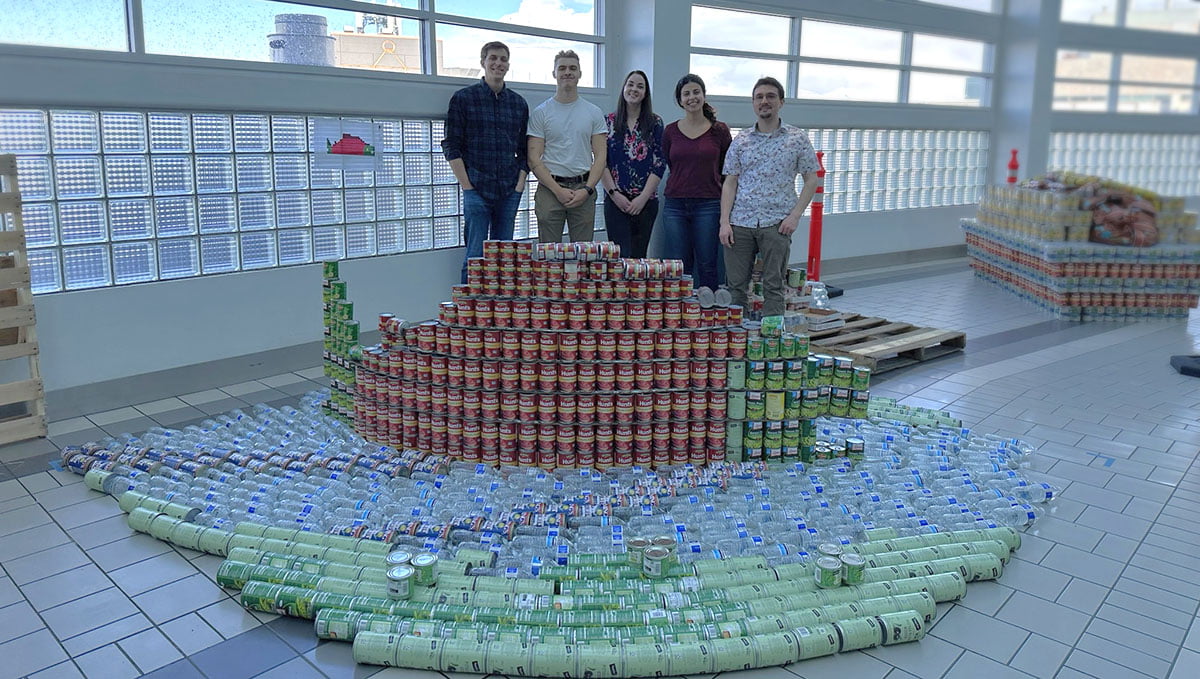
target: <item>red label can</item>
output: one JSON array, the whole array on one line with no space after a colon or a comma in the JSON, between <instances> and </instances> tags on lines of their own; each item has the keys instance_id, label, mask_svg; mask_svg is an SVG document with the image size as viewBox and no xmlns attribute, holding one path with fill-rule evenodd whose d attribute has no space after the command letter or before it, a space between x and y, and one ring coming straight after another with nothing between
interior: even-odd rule
<instances>
[{"instance_id":1,"label":"red label can","mask_svg":"<svg viewBox=\"0 0 1200 679\"><path fill-rule=\"evenodd\" d=\"M598 335L598 339L597 358L602 361L612 361L617 359L617 335L614 333L604 333Z\"/></svg>"},{"instance_id":2,"label":"red label can","mask_svg":"<svg viewBox=\"0 0 1200 679\"><path fill-rule=\"evenodd\" d=\"M539 333L540 357L542 361L554 361L558 359L558 334L550 331L543 331Z\"/></svg>"},{"instance_id":3,"label":"red label can","mask_svg":"<svg viewBox=\"0 0 1200 679\"><path fill-rule=\"evenodd\" d=\"M475 325L482 328L493 327L493 300L486 298L476 298L474 306L475 318Z\"/></svg>"},{"instance_id":4,"label":"red label can","mask_svg":"<svg viewBox=\"0 0 1200 679\"><path fill-rule=\"evenodd\" d=\"M552 424L543 424L538 427L537 440L537 448L539 454L547 452L553 453L555 448L556 436L556 427Z\"/></svg>"},{"instance_id":5,"label":"red label can","mask_svg":"<svg viewBox=\"0 0 1200 679\"><path fill-rule=\"evenodd\" d=\"M709 356L713 358L718 358L722 359L728 357L729 339L730 334L727 328L719 328L709 332Z\"/></svg>"},{"instance_id":6,"label":"red label can","mask_svg":"<svg viewBox=\"0 0 1200 679\"><path fill-rule=\"evenodd\" d=\"M483 340L483 354L485 358L499 358L503 355L502 346L502 333L498 330L484 330L482 334Z\"/></svg>"},{"instance_id":7,"label":"red label can","mask_svg":"<svg viewBox=\"0 0 1200 679\"><path fill-rule=\"evenodd\" d=\"M480 417L481 413L482 392L475 390L465 390L463 393L463 418L467 420L476 420Z\"/></svg>"},{"instance_id":8,"label":"red label can","mask_svg":"<svg viewBox=\"0 0 1200 679\"><path fill-rule=\"evenodd\" d=\"M500 374L500 387L503 391L512 392L519 390L520 384L520 364L515 361L506 361L501 363Z\"/></svg>"},{"instance_id":9,"label":"red label can","mask_svg":"<svg viewBox=\"0 0 1200 679\"><path fill-rule=\"evenodd\" d=\"M685 361L672 361L672 370L671 387L674 389L687 389L691 383L691 376L689 363Z\"/></svg>"},{"instance_id":10,"label":"red label can","mask_svg":"<svg viewBox=\"0 0 1200 679\"><path fill-rule=\"evenodd\" d=\"M666 359L671 358L674 354L674 344L675 332L668 330L654 332L654 338L655 356L660 359Z\"/></svg>"},{"instance_id":11,"label":"red label can","mask_svg":"<svg viewBox=\"0 0 1200 679\"><path fill-rule=\"evenodd\" d=\"M530 328L540 330L549 328L549 313L548 302L544 300L535 299L529 301L530 317Z\"/></svg>"},{"instance_id":12,"label":"red label can","mask_svg":"<svg viewBox=\"0 0 1200 679\"><path fill-rule=\"evenodd\" d=\"M557 411L557 395L550 393L543 393L537 395L537 406L538 416L541 422L551 422L556 419Z\"/></svg>"},{"instance_id":13,"label":"red label can","mask_svg":"<svg viewBox=\"0 0 1200 679\"><path fill-rule=\"evenodd\" d=\"M622 361L632 361L635 357L637 344L635 333L626 332L616 333L616 359Z\"/></svg>"},{"instance_id":14,"label":"red label can","mask_svg":"<svg viewBox=\"0 0 1200 679\"><path fill-rule=\"evenodd\" d=\"M635 388L639 390L643 390L647 391L653 389L655 364L651 362L639 362L634 364L633 363L635 372L634 379Z\"/></svg>"},{"instance_id":15,"label":"red label can","mask_svg":"<svg viewBox=\"0 0 1200 679\"><path fill-rule=\"evenodd\" d=\"M580 331L587 329L588 325L588 311L589 305L584 302L572 302L569 306L569 318L568 325L571 330Z\"/></svg>"},{"instance_id":16,"label":"red label can","mask_svg":"<svg viewBox=\"0 0 1200 679\"><path fill-rule=\"evenodd\" d=\"M513 391L506 391L501 394L500 401L500 418L504 420L517 420L519 417L519 407L520 393Z\"/></svg>"},{"instance_id":17,"label":"red label can","mask_svg":"<svg viewBox=\"0 0 1200 679\"><path fill-rule=\"evenodd\" d=\"M551 301L549 304L549 328L552 330L564 330L568 329L568 307L567 303L559 301Z\"/></svg>"},{"instance_id":18,"label":"red label can","mask_svg":"<svg viewBox=\"0 0 1200 679\"><path fill-rule=\"evenodd\" d=\"M635 358L640 361L647 361L655 358L655 332L642 331L635 333Z\"/></svg>"},{"instance_id":19,"label":"red label can","mask_svg":"<svg viewBox=\"0 0 1200 679\"><path fill-rule=\"evenodd\" d=\"M521 354L521 333L516 330L504 330L501 335L501 355L506 360L516 360L520 358Z\"/></svg>"},{"instance_id":20,"label":"red label can","mask_svg":"<svg viewBox=\"0 0 1200 679\"><path fill-rule=\"evenodd\" d=\"M535 361L540 359L540 339L538 331L526 331L521 333L521 348L520 357L522 361Z\"/></svg>"},{"instance_id":21,"label":"red label can","mask_svg":"<svg viewBox=\"0 0 1200 679\"><path fill-rule=\"evenodd\" d=\"M727 389L728 379L728 365L726 361L722 360L713 360L708 362L708 388L722 390Z\"/></svg>"},{"instance_id":22,"label":"red label can","mask_svg":"<svg viewBox=\"0 0 1200 679\"><path fill-rule=\"evenodd\" d=\"M577 418L577 398L575 394L559 394L557 397L557 418L560 423L574 423Z\"/></svg>"},{"instance_id":23,"label":"red label can","mask_svg":"<svg viewBox=\"0 0 1200 679\"><path fill-rule=\"evenodd\" d=\"M477 329L464 329L464 357L477 359L483 357L483 348L482 331Z\"/></svg>"},{"instance_id":24,"label":"red label can","mask_svg":"<svg viewBox=\"0 0 1200 679\"><path fill-rule=\"evenodd\" d=\"M499 413L499 395L497 392L485 391L481 393L480 412L480 416L486 420L493 420L498 419Z\"/></svg>"},{"instance_id":25,"label":"red label can","mask_svg":"<svg viewBox=\"0 0 1200 679\"><path fill-rule=\"evenodd\" d=\"M598 336L594 333L581 333L577 335L578 353L578 360L583 361L592 361L596 360L598 352Z\"/></svg>"},{"instance_id":26,"label":"red label can","mask_svg":"<svg viewBox=\"0 0 1200 679\"><path fill-rule=\"evenodd\" d=\"M744 358L746 353L747 337L747 332L742 328L737 327L729 329L728 351L727 353L729 358L736 359Z\"/></svg>"},{"instance_id":27,"label":"red label can","mask_svg":"<svg viewBox=\"0 0 1200 679\"><path fill-rule=\"evenodd\" d=\"M538 369L539 363L524 361L520 365L520 389L523 391L536 391L538 387Z\"/></svg>"},{"instance_id":28,"label":"red label can","mask_svg":"<svg viewBox=\"0 0 1200 679\"><path fill-rule=\"evenodd\" d=\"M500 388L500 367L499 362L486 360L482 362L482 387L484 390L495 391Z\"/></svg>"},{"instance_id":29,"label":"red label can","mask_svg":"<svg viewBox=\"0 0 1200 679\"><path fill-rule=\"evenodd\" d=\"M518 406L517 419L523 422L537 422L539 413L538 395L527 392L521 392L518 396Z\"/></svg>"},{"instance_id":30,"label":"red label can","mask_svg":"<svg viewBox=\"0 0 1200 679\"><path fill-rule=\"evenodd\" d=\"M653 407L653 419L658 420L665 421L669 419L671 415L672 397L672 392L666 391L656 391L653 395L654 400Z\"/></svg>"},{"instance_id":31,"label":"red label can","mask_svg":"<svg viewBox=\"0 0 1200 679\"><path fill-rule=\"evenodd\" d=\"M455 301L457 308L456 312L457 322L460 326L476 326L475 315L475 302L473 298L469 297L457 297Z\"/></svg>"},{"instance_id":32,"label":"red label can","mask_svg":"<svg viewBox=\"0 0 1200 679\"><path fill-rule=\"evenodd\" d=\"M687 359L692 357L692 341L694 333L687 330L679 330L674 333L674 357L680 359Z\"/></svg>"},{"instance_id":33,"label":"red label can","mask_svg":"<svg viewBox=\"0 0 1200 679\"><path fill-rule=\"evenodd\" d=\"M699 330L691 333L692 357L697 358L706 358L710 356L710 352L711 332L706 330Z\"/></svg>"},{"instance_id":34,"label":"red label can","mask_svg":"<svg viewBox=\"0 0 1200 679\"><path fill-rule=\"evenodd\" d=\"M503 328L511 327L512 315L510 302L506 299L496 299L492 301L493 326Z\"/></svg>"},{"instance_id":35,"label":"red label can","mask_svg":"<svg viewBox=\"0 0 1200 679\"><path fill-rule=\"evenodd\" d=\"M443 355L436 355L430 356L430 381L434 384L439 384L444 385L448 378L448 358Z\"/></svg>"},{"instance_id":36,"label":"red label can","mask_svg":"<svg viewBox=\"0 0 1200 679\"><path fill-rule=\"evenodd\" d=\"M709 362L702 360L690 361L690 387L697 389L703 389L708 386L709 372Z\"/></svg>"},{"instance_id":37,"label":"red label can","mask_svg":"<svg viewBox=\"0 0 1200 679\"><path fill-rule=\"evenodd\" d=\"M604 330L607 326L607 307L605 302L589 302L587 306L588 310L587 316L588 320L588 327L593 330Z\"/></svg>"},{"instance_id":38,"label":"red label can","mask_svg":"<svg viewBox=\"0 0 1200 679\"><path fill-rule=\"evenodd\" d=\"M588 362L585 362L576 364L577 382L577 391L582 392L591 392L596 390L596 364Z\"/></svg>"},{"instance_id":39,"label":"red label can","mask_svg":"<svg viewBox=\"0 0 1200 679\"><path fill-rule=\"evenodd\" d=\"M463 407L464 397L462 389L452 387L447 389L447 415L456 418L461 417L463 413Z\"/></svg>"},{"instance_id":40,"label":"red label can","mask_svg":"<svg viewBox=\"0 0 1200 679\"><path fill-rule=\"evenodd\" d=\"M625 329L626 315L626 306L624 302L608 302L606 308L608 329L617 331Z\"/></svg>"},{"instance_id":41,"label":"red label can","mask_svg":"<svg viewBox=\"0 0 1200 679\"><path fill-rule=\"evenodd\" d=\"M630 391L634 389L635 383L635 369L633 363L617 363L615 383L616 389L620 391Z\"/></svg>"},{"instance_id":42,"label":"red label can","mask_svg":"<svg viewBox=\"0 0 1200 679\"><path fill-rule=\"evenodd\" d=\"M706 418L708 411L708 392L704 391L692 391L690 397L690 406L689 417L693 420L702 420Z\"/></svg>"},{"instance_id":43,"label":"red label can","mask_svg":"<svg viewBox=\"0 0 1200 679\"><path fill-rule=\"evenodd\" d=\"M572 393L576 391L577 383L577 371L576 364L572 363L563 363L558 366L558 390L565 393Z\"/></svg>"},{"instance_id":44,"label":"red label can","mask_svg":"<svg viewBox=\"0 0 1200 679\"><path fill-rule=\"evenodd\" d=\"M551 362L544 362L538 365L539 376L538 385L538 389L543 392L552 392L557 390L558 370L558 364Z\"/></svg>"},{"instance_id":45,"label":"red label can","mask_svg":"<svg viewBox=\"0 0 1200 679\"><path fill-rule=\"evenodd\" d=\"M685 391L672 392L671 420L678 421L686 421L690 414L690 406L691 402L690 393Z\"/></svg>"},{"instance_id":46,"label":"red label can","mask_svg":"<svg viewBox=\"0 0 1200 679\"><path fill-rule=\"evenodd\" d=\"M596 370L596 375L595 384L598 391L606 392L613 391L616 385L616 365L612 363L601 363L595 364Z\"/></svg>"},{"instance_id":47,"label":"red label can","mask_svg":"<svg viewBox=\"0 0 1200 679\"><path fill-rule=\"evenodd\" d=\"M634 419L634 398L632 394L617 394L614 399L615 411L615 421L619 423L632 423Z\"/></svg>"},{"instance_id":48,"label":"red label can","mask_svg":"<svg viewBox=\"0 0 1200 679\"><path fill-rule=\"evenodd\" d=\"M601 393L595 395L595 421L602 424L612 424L615 420L615 398L613 394L609 393Z\"/></svg>"},{"instance_id":49,"label":"red label can","mask_svg":"<svg viewBox=\"0 0 1200 679\"><path fill-rule=\"evenodd\" d=\"M576 394L576 399L577 421L581 424L590 424L596 422L596 395L587 393Z\"/></svg>"},{"instance_id":50,"label":"red label can","mask_svg":"<svg viewBox=\"0 0 1200 679\"><path fill-rule=\"evenodd\" d=\"M578 357L578 334L568 332L559 334L558 339L558 347L559 359L563 361L575 361Z\"/></svg>"},{"instance_id":51,"label":"red label can","mask_svg":"<svg viewBox=\"0 0 1200 679\"><path fill-rule=\"evenodd\" d=\"M634 394L634 420L638 422L648 422L654 419L654 409L655 395L651 392L647 391Z\"/></svg>"},{"instance_id":52,"label":"red label can","mask_svg":"<svg viewBox=\"0 0 1200 679\"><path fill-rule=\"evenodd\" d=\"M663 303L663 327L673 329L680 327L682 318L682 302L670 299Z\"/></svg>"},{"instance_id":53,"label":"red label can","mask_svg":"<svg viewBox=\"0 0 1200 679\"><path fill-rule=\"evenodd\" d=\"M530 317L530 301L522 299L516 299L511 301L511 326L520 329L524 329L529 327Z\"/></svg>"}]
</instances>

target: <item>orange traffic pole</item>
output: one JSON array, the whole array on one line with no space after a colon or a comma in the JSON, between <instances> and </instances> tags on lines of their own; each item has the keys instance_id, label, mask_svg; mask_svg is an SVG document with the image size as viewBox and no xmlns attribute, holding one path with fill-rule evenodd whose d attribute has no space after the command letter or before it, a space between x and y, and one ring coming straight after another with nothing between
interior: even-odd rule
<instances>
[{"instance_id":1,"label":"orange traffic pole","mask_svg":"<svg viewBox=\"0 0 1200 679\"><path fill-rule=\"evenodd\" d=\"M811 205L810 226L807 265L807 279L813 281L819 281L821 256L824 187L826 171L823 165L823 152L817 152L816 155L819 167L817 171L818 183Z\"/></svg>"}]
</instances>

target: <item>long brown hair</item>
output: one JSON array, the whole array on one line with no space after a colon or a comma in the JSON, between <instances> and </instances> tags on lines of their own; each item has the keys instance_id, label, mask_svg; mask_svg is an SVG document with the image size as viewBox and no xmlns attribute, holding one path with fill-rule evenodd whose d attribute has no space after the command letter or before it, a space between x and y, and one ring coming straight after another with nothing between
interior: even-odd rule
<instances>
[{"instance_id":1,"label":"long brown hair","mask_svg":"<svg viewBox=\"0 0 1200 679\"><path fill-rule=\"evenodd\" d=\"M654 115L652 107L650 87L647 75L642 70L633 70L623 79L615 112L614 129L623 134L628 122L627 105L623 94L624 88L630 77L634 75L640 75L644 80L646 87L645 93L637 123L637 129L636 133L639 138L644 140L649 138L654 124Z\"/></svg>"}]
</instances>

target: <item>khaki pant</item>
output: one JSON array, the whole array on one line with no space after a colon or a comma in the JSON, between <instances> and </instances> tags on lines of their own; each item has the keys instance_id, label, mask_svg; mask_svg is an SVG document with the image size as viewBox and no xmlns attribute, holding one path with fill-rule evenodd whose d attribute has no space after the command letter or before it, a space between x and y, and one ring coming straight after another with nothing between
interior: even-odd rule
<instances>
[{"instance_id":1,"label":"khaki pant","mask_svg":"<svg viewBox=\"0 0 1200 679\"><path fill-rule=\"evenodd\" d=\"M563 205L549 188L539 184L534 199L534 207L538 225L538 238L541 243L562 242L564 221L567 225L571 242L584 242L593 240L596 205L594 196L589 198L582 204L573 208L568 208ZM561 185L565 188L572 189L585 188L585 183L579 182Z\"/></svg>"},{"instance_id":2,"label":"khaki pant","mask_svg":"<svg viewBox=\"0 0 1200 679\"><path fill-rule=\"evenodd\" d=\"M748 290L756 254L762 257L762 276L764 300L763 316L782 315L785 310L784 295L785 285L784 272L790 258L791 244L791 235L784 235L779 232L779 222L762 228L749 228L732 226L734 241L733 247L724 247L727 281L734 303L746 307Z\"/></svg>"}]
</instances>

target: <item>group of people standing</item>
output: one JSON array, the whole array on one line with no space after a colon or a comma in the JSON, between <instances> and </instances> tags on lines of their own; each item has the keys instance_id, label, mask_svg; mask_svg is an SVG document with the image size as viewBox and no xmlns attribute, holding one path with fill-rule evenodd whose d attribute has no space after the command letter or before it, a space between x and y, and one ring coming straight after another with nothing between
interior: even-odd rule
<instances>
[{"instance_id":1,"label":"group of people standing","mask_svg":"<svg viewBox=\"0 0 1200 679\"><path fill-rule=\"evenodd\" d=\"M764 314L780 314L792 235L817 186L815 150L804 132L779 120L785 89L775 78L760 78L751 92L757 124L734 137L706 99L706 87L699 75L687 74L675 84L675 99L685 116L667 126L653 110L647 74L637 69L625 76L615 110L605 115L598 107L579 98L578 85L582 72L578 54L567 49L554 57L555 95L530 111L524 99L504 85L510 52L502 42L488 42L481 50L482 81L455 92L449 105L442 150L464 192L466 258L481 256L483 240L513 238L515 215L530 171L539 179L534 204L540 242L561 242L564 223L573 242L593 239L596 189L605 190L605 222L608 238L619 245L623 257L644 258L659 210L658 190L664 176L663 257L682 260L697 287L715 288L727 283L735 303L745 305L755 256L763 260ZM804 189L796 195L795 175L804 176ZM461 276L466 280L465 258Z\"/></svg>"}]
</instances>

